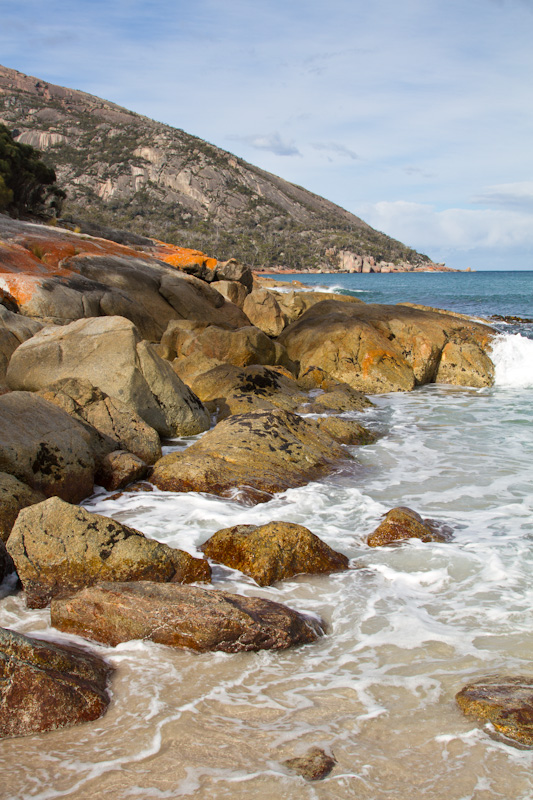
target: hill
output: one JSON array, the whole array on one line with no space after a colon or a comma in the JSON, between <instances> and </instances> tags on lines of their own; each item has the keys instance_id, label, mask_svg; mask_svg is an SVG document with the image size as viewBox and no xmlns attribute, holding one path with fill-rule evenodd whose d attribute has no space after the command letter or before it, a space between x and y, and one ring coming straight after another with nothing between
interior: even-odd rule
<instances>
[{"instance_id":1,"label":"hill","mask_svg":"<svg viewBox=\"0 0 533 800\"><path fill-rule=\"evenodd\" d=\"M319 196L256 167L184 131L157 122L87 93L57 86L0 66L0 120L11 130L16 140L42 150L44 162L55 169L59 185L67 191L64 215L211 252L219 259L236 257L255 268L281 264L291 269L354 268L359 271L362 256L382 262L432 268L429 258L374 229L354 215Z\"/></svg>"}]
</instances>

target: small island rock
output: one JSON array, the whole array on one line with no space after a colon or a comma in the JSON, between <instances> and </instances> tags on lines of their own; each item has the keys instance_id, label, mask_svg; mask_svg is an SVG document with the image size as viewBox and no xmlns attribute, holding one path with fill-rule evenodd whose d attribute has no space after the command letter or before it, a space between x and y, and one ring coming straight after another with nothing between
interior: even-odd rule
<instances>
[{"instance_id":1,"label":"small island rock","mask_svg":"<svg viewBox=\"0 0 533 800\"><path fill-rule=\"evenodd\" d=\"M456 700L460 708L466 715L473 716L480 720L489 721L499 733L525 746L533 746L533 677L494 675L467 685L457 693Z\"/></svg>"}]
</instances>

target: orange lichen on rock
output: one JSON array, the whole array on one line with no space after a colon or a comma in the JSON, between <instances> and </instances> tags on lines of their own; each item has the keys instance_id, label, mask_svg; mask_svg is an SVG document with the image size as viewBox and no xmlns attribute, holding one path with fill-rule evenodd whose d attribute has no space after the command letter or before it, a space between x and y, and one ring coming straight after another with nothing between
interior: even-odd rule
<instances>
[{"instance_id":1,"label":"orange lichen on rock","mask_svg":"<svg viewBox=\"0 0 533 800\"><path fill-rule=\"evenodd\" d=\"M213 270L217 265L217 259L208 256L200 251L180 247L157 240L155 240L157 245L154 256L160 260L174 267L179 268L196 264L203 266Z\"/></svg>"}]
</instances>

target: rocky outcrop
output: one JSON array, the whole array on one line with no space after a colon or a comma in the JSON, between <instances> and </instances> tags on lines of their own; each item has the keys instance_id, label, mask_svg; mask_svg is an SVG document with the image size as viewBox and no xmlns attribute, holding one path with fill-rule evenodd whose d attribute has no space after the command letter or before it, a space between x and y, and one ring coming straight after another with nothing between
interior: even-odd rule
<instances>
[{"instance_id":1,"label":"rocky outcrop","mask_svg":"<svg viewBox=\"0 0 533 800\"><path fill-rule=\"evenodd\" d=\"M211 591L196 587L161 584L145 581L124 583L103 582L69 597L54 600L51 607L51 620L53 625L63 631L73 633L110 645L133 639L150 639L155 642L179 648L186 648L200 652L219 651L231 653L269 649L278 650L315 641L322 632L321 625L286 606L259 597L246 597L219 591Z\"/></svg>"},{"instance_id":2,"label":"rocky outcrop","mask_svg":"<svg viewBox=\"0 0 533 800\"><path fill-rule=\"evenodd\" d=\"M29 637L0 627L0 738L30 735L66 727L97 719L105 713L110 702L106 684L113 669L100 658L76 647L56 644Z\"/></svg>"},{"instance_id":3,"label":"rocky outcrop","mask_svg":"<svg viewBox=\"0 0 533 800\"><path fill-rule=\"evenodd\" d=\"M127 450L148 464L152 464L161 457L161 445L158 433L142 419L132 406L108 395L85 379L73 378L66 378L52 383L45 389L41 390L40 395L61 408L74 418L91 426L99 432L103 438L103 449L105 453L120 449Z\"/></svg>"},{"instance_id":4,"label":"rocky outcrop","mask_svg":"<svg viewBox=\"0 0 533 800\"><path fill-rule=\"evenodd\" d=\"M303 756L287 759L283 763L287 768L296 773L308 781L320 780L328 776L337 762L335 758L327 754L323 749L316 747L311 747Z\"/></svg>"},{"instance_id":5,"label":"rocky outcrop","mask_svg":"<svg viewBox=\"0 0 533 800\"><path fill-rule=\"evenodd\" d=\"M303 485L328 473L349 454L338 443L296 414L277 409L232 416L221 422L184 452L167 454L156 464L150 480L160 489L172 491L195 491L242 498L252 502L268 501L272 493Z\"/></svg>"},{"instance_id":6,"label":"rocky outcrop","mask_svg":"<svg viewBox=\"0 0 533 800\"><path fill-rule=\"evenodd\" d=\"M334 412L363 411L373 406L372 402L361 392L354 389L347 384L333 381L327 381L322 384L322 390L321 394L315 393L312 401L307 408L307 412L320 414Z\"/></svg>"},{"instance_id":7,"label":"rocky outcrop","mask_svg":"<svg viewBox=\"0 0 533 800\"><path fill-rule=\"evenodd\" d=\"M7 542L13 526L18 515L21 509L46 499L43 493L35 490L12 475L4 472L0 472L0 538L3 542Z\"/></svg>"},{"instance_id":8,"label":"rocky outcrop","mask_svg":"<svg viewBox=\"0 0 533 800\"><path fill-rule=\"evenodd\" d=\"M26 593L26 602L29 607L44 607L55 595L63 595L102 580L118 581L141 580L184 582L209 580L210 572L208 563L146 537L141 533L110 518L90 513L83 508L66 503L56 497L46 501L22 510L17 519L8 542L8 551L12 557Z\"/></svg>"},{"instance_id":9,"label":"rocky outcrop","mask_svg":"<svg viewBox=\"0 0 533 800\"><path fill-rule=\"evenodd\" d=\"M478 343L458 336L457 339L450 341L444 346L435 378L435 382L474 387L484 387L492 384L494 377L494 366L490 358Z\"/></svg>"},{"instance_id":10,"label":"rocky outcrop","mask_svg":"<svg viewBox=\"0 0 533 800\"><path fill-rule=\"evenodd\" d=\"M239 525L220 530L207 540L201 549L208 558L242 572L252 578L261 586L266 586L302 573L328 573L347 569L349 563L347 557L335 551L305 527L287 522L272 522L261 526L247 525Z\"/></svg>"},{"instance_id":11,"label":"rocky outcrop","mask_svg":"<svg viewBox=\"0 0 533 800\"><path fill-rule=\"evenodd\" d=\"M296 291L292 291L274 292L277 302L282 313L285 317L288 323L293 322L299 318L309 309L320 302L332 299L332 294L327 292L311 291ZM353 303L363 303L360 299L352 296L342 295L335 295L334 299L340 302Z\"/></svg>"},{"instance_id":12,"label":"rocky outcrop","mask_svg":"<svg viewBox=\"0 0 533 800\"><path fill-rule=\"evenodd\" d=\"M70 502L79 502L93 491L95 467L95 436L61 409L37 395L27 392L14 392L0 396L0 470L14 476L33 489L47 496L56 495Z\"/></svg>"},{"instance_id":13,"label":"rocky outcrop","mask_svg":"<svg viewBox=\"0 0 533 800\"><path fill-rule=\"evenodd\" d=\"M130 405L143 420L164 436L193 434L208 429L210 422L209 416L199 400L174 373L169 364L158 356L147 342L141 341L139 333L132 322L122 317L101 317L90 319L80 319L66 326L45 328L18 348L11 360L8 371L8 383L14 389L40 390L47 387L52 375L55 379L76 378L86 380L110 396Z\"/></svg>"},{"instance_id":14,"label":"rocky outcrop","mask_svg":"<svg viewBox=\"0 0 533 800\"><path fill-rule=\"evenodd\" d=\"M463 713L484 722L490 722L498 732L508 739L527 747L533 746L533 678L524 676L492 675L467 685L456 694L456 700Z\"/></svg>"},{"instance_id":15,"label":"rocky outcrop","mask_svg":"<svg viewBox=\"0 0 533 800\"><path fill-rule=\"evenodd\" d=\"M384 546L394 542L412 538L416 538L425 542L436 541L448 541L451 531L445 526L440 526L432 520L424 519L416 512L406 507L396 507L388 512L383 521L367 539L367 544L372 547Z\"/></svg>"},{"instance_id":16,"label":"rocky outcrop","mask_svg":"<svg viewBox=\"0 0 533 800\"><path fill-rule=\"evenodd\" d=\"M318 366L334 379L348 383L354 388L365 392L378 393L393 391L409 391L415 386L435 381L438 377L440 363L446 346L453 342L461 341L461 354L453 350L454 371L441 371L440 380L455 380L454 375L461 374L461 381L475 380L476 384L491 385L492 372L484 354L489 345L494 331L487 326L452 316L406 307L340 303L336 299L316 304L298 320L287 327L278 339L286 347L289 357L300 365L300 374ZM480 355L476 362L474 353Z\"/></svg>"}]
</instances>

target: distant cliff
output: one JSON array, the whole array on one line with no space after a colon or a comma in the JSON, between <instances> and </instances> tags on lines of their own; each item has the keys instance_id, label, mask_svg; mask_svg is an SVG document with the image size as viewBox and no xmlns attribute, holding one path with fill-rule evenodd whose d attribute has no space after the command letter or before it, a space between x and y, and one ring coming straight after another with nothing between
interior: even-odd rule
<instances>
[{"instance_id":1,"label":"distant cliff","mask_svg":"<svg viewBox=\"0 0 533 800\"><path fill-rule=\"evenodd\" d=\"M260 169L186 132L154 121L86 93L57 86L0 66L0 119L13 133L16 139L44 151L43 160L56 170L58 183L69 194L63 210L66 215L203 250L221 259L236 257L254 268L283 266L289 269L347 269L380 271L401 263L408 268L435 268L427 257L371 228L367 223L327 200Z\"/></svg>"}]
</instances>

